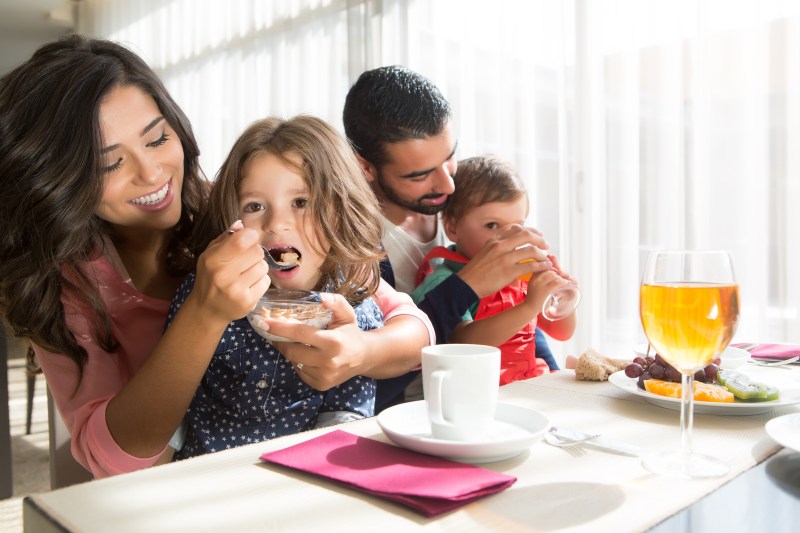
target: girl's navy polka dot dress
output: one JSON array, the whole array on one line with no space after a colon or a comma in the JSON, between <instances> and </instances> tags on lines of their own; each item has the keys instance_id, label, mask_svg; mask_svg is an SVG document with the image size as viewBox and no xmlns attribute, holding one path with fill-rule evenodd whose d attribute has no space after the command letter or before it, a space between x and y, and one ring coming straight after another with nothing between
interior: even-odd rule
<instances>
[{"instance_id":1,"label":"girl's navy polka dot dress","mask_svg":"<svg viewBox=\"0 0 800 533\"><path fill-rule=\"evenodd\" d=\"M253 330L246 318L229 323L191 403L186 418L188 425L184 447L175 454L176 460L296 433L314 428L320 413L343 412L351 413L357 417L374 416L375 384L374 379L357 376L325 392L316 390L304 383L281 353ZM382 313L374 301L369 298L355 308L358 324L361 330L375 329L383 325ZM193 287L195 275L189 274L173 300L168 317L169 323Z\"/></svg>"}]
</instances>

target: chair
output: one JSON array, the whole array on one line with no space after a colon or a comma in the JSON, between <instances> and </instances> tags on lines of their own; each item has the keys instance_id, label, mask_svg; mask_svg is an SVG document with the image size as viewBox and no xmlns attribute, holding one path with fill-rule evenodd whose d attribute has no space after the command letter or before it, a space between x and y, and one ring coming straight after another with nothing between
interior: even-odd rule
<instances>
[{"instance_id":1,"label":"chair","mask_svg":"<svg viewBox=\"0 0 800 533\"><path fill-rule=\"evenodd\" d=\"M8 352L6 338L6 329L4 324L0 323L0 470L3 474L0 478L0 499L12 497L13 489L12 464L10 431L9 410L8 385Z\"/></svg>"},{"instance_id":2,"label":"chair","mask_svg":"<svg viewBox=\"0 0 800 533\"><path fill-rule=\"evenodd\" d=\"M69 433L55 405L49 390L47 388L50 470L51 489L56 489L91 480L93 476L75 460L71 452L71 442ZM33 348L29 344L26 358L27 392L26 434L31 434L33 403L37 375L43 372L37 362Z\"/></svg>"},{"instance_id":3,"label":"chair","mask_svg":"<svg viewBox=\"0 0 800 533\"><path fill-rule=\"evenodd\" d=\"M41 369L36 361L34 349L29 344L27 352L26 362L27 394L26 429L25 434L27 435L31 434L33 403L35 393L36 377L37 375L42 373Z\"/></svg>"},{"instance_id":4,"label":"chair","mask_svg":"<svg viewBox=\"0 0 800 533\"><path fill-rule=\"evenodd\" d=\"M72 457L70 435L54 403L49 388L47 392L48 406L49 440L50 460L50 469L51 489L56 489L92 480L94 476L81 465Z\"/></svg>"}]
</instances>

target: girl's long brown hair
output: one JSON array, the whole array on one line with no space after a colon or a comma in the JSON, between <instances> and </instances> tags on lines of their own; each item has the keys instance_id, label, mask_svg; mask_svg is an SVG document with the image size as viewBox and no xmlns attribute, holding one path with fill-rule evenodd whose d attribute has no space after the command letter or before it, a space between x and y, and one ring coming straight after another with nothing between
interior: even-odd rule
<instances>
[{"instance_id":1,"label":"girl's long brown hair","mask_svg":"<svg viewBox=\"0 0 800 533\"><path fill-rule=\"evenodd\" d=\"M94 214L104 189L104 179L99 109L104 97L117 86L136 86L151 96L179 138L185 154L181 216L168 247L166 271L174 275L184 274L194 265L187 243L196 217L204 202L207 186L198 164L199 150L188 119L169 95L159 78L137 55L115 43L72 35L40 47L30 59L0 80L0 258L0 313L17 335L27 337L48 350L69 356L82 369L88 355L67 327L61 296L65 293L93 326L96 343L110 353L117 348L110 320L95 283L81 267L100 251L112 228Z\"/></svg>"},{"instance_id":2,"label":"girl's long brown hair","mask_svg":"<svg viewBox=\"0 0 800 533\"><path fill-rule=\"evenodd\" d=\"M259 155L270 154L281 159L287 166L297 167L291 156L301 160L299 171L309 189L309 208L319 236L329 243L330 249L317 251L326 257L321 268L322 276L317 290L333 290L343 295L352 303L357 303L375 292L380 281L379 262L385 255L381 248L382 226L378 201L363 176L351 148L343 136L323 120L309 116L298 116L291 119L268 118L253 123L236 141L219 172L211 191L207 209L199 221L193 245L194 253L199 255L211 241L240 217L238 196L246 165Z\"/></svg>"}]
</instances>

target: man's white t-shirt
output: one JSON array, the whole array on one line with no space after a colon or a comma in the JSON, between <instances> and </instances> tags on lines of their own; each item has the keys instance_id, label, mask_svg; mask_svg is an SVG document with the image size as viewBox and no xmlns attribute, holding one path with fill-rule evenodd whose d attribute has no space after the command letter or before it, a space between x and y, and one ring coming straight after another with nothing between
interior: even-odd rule
<instances>
[{"instance_id":1,"label":"man's white t-shirt","mask_svg":"<svg viewBox=\"0 0 800 533\"><path fill-rule=\"evenodd\" d=\"M447 239L441 220L437 218L437 233L430 242L422 243L389 220L384 215L383 220L383 245L386 251L394 273L396 290L409 294L415 289L415 279L420 264L431 249L437 246L447 246L451 242ZM431 264L435 266L436 262Z\"/></svg>"}]
</instances>

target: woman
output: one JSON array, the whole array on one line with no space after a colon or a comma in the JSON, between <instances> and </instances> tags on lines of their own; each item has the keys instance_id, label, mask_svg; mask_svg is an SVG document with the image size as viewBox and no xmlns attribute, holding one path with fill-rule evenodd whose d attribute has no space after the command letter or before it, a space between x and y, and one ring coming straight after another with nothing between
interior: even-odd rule
<instances>
[{"instance_id":1,"label":"woman","mask_svg":"<svg viewBox=\"0 0 800 533\"><path fill-rule=\"evenodd\" d=\"M220 236L197 259L187 250L193 224L206 198L205 181L198 164L199 151L188 120L151 69L133 53L114 43L73 35L41 47L32 58L0 81L0 227L0 312L17 335L30 338L58 408L71 434L73 456L97 477L135 470L171 459L173 449L167 445L179 425L226 325L250 311L268 286L268 269L254 231L245 229ZM359 373L376 377L403 372L420 361L401 339L411 317L402 317L380 334L392 350L344 357L347 335L325 337L325 343L340 343L336 366L327 365L325 382L340 382ZM184 275L196 264L197 282L166 333L163 328L170 300Z\"/></svg>"}]
</instances>

